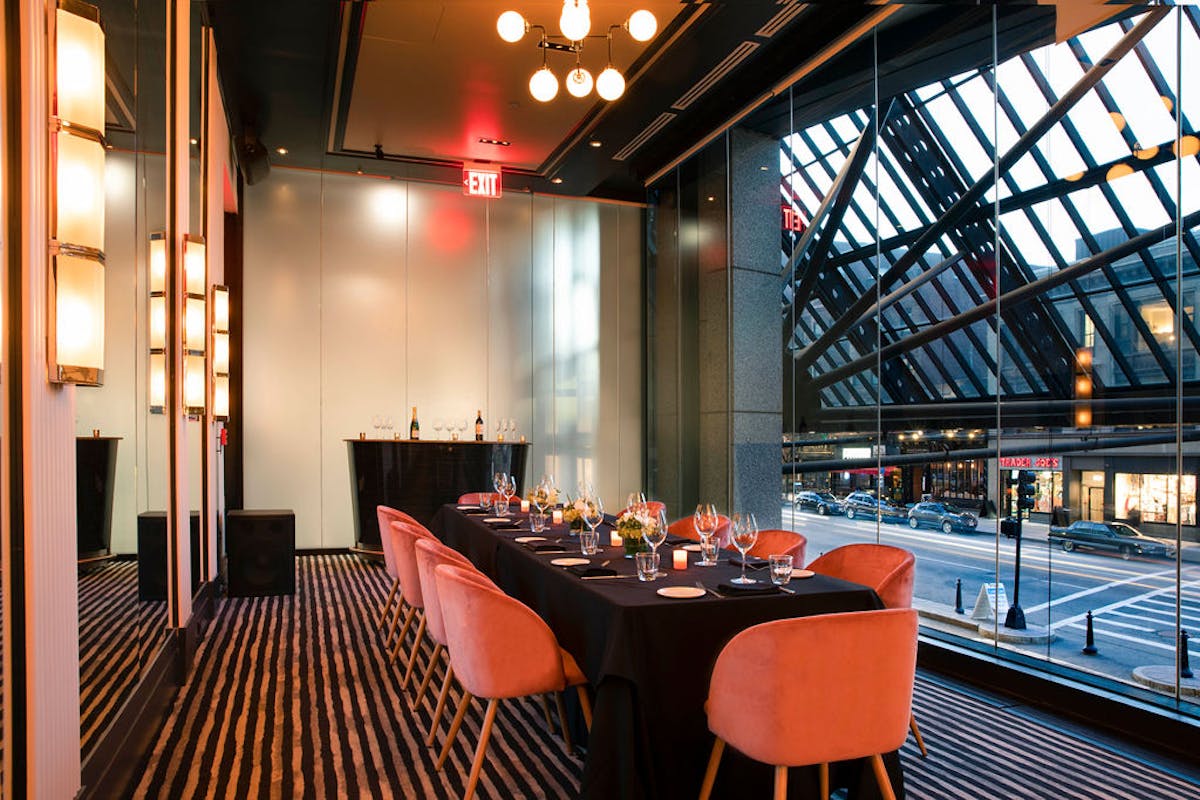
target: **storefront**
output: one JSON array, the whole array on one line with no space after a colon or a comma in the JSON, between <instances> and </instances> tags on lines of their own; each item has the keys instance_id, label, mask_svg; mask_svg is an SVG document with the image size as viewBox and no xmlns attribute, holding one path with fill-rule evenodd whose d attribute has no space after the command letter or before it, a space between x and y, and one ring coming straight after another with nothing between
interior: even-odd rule
<instances>
[{"instance_id":1,"label":"storefront","mask_svg":"<svg viewBox=\"0 0 1200 800\"><path fill-rule=\"evenodd\" d=\"M1053 456L1023 456L1019 457L1002 457L997 460L1000 470L1032 470L1036 476L1036 492L1034 496L1034 506L1030 513L1051 515L1055 508L1064 506L1063 497L1062 458ZM1011 500L1007 495L1004 499L1007 505ZM1012 487L1005 489L1011 495Z\"/></svg>"},{"instance_id":2,"label":"storefront","mask_svg":"<svg viewBox=\"0 0 1200 800\"><path fill-rule=\"evenodd\" d=\"M1175 458L1157 455L1109 457L1088 455L1064 457L1065 505L1071 510L1071 519L1112 520L1125 522L1150 535L1174 538L1176 524L1182 524L1184 540L1198 540L1196 497L1197 475L1200 471L1200 458L1185 457L1181 474L1177 473Z\"/></svg>"}]
</instances>

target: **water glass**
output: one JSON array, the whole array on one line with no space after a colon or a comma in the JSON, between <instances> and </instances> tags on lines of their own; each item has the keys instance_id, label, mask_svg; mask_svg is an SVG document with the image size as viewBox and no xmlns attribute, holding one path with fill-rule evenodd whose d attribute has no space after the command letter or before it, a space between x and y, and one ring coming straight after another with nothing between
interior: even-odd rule
<instances>
[{"instance_id":1,"label":"water glass","mask_svg":"<svg viewBox=\"0 0 1200 800\"><path fill-rule=\"evenodd\" d=\"M695 563L698 566L708 567L717 565L717 557L718 547L716 538L710 535L701 540L700 545L701 559Z\"/></svg>"},{"instance_id":2,"label":"water glass","mask_svg":"<svg viewBox=\"0 0 1200 800\"><path fill-rule=\"evenodd\" d=\"M637 574L640 581L653 581L657 578L659 563L659 557L657 553L653 552L640 552L635 554Z\"/></svg>"},{"instance_id":3,"label":"water glass","mask_svg":"<svg viewBox=\"0 0 1200 800\"><path fill-rule=\"evenodd\" d=\"M579 534L580 545L582 554L586 556L595 555L599 552L599 535L597 531L593 530L585 530Z\"/></svg>"},{"instance_id":4,"label":"water glass","mask_svg":"<svg viewBox=\"0 0 1200 800\"><path fill-rule=\"evenodd\" d=\"M793 556L784 554L769 555L769 562L770 576L773 584L781 586L785 585L791 580L793 565Z\"/></svg>"},{"instance_id":5,"label":"water glass","mask_svg":"<svg viewBox=\"0 0 1200 800\"><path fill-rule=\"evenodd\" d=\"M529 515L530 530L534 533L540 533L546 530L547 524L547 515L540 512L535 512Z\"/></svg>"}]
</instances>

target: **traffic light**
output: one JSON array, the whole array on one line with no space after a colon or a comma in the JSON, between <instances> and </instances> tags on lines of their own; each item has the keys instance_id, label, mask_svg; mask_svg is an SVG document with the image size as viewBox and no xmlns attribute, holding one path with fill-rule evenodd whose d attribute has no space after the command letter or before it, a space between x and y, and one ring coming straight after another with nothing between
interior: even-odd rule
<instances>
[{"instance_id":1,"label":"traffic light","mask_svg":"<svg viewBox=\"0 0 1200 800\"><path fill-rule=\"evenodd\" d=\"M1017 473L1016 488L1018 510L1030 510L1034 508L1037 491L1037 474L1030 470L1022 470Z\"/></svg>"}]
</instances>

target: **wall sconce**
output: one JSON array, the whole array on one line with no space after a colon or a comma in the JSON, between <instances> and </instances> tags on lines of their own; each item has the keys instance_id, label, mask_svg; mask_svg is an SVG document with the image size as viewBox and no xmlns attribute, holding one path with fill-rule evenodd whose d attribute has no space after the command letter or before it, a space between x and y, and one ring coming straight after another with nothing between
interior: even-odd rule
<instances>
[{"instance_id":1,"label":"wall sconce","mask_svg":"<svg viewBox=\"0 0 1200 800\"><path fill-rule=\"evenodd\" d=\"M213 390L212 405L212 415L215 420L227 421L229 416L230 327L229 318L229 295L227 286L215 285L212 288L212 344L211 357Z\"/></svg>"},{"instance_id":2,"label":"wall sconce","mask_svg":"<svg viewBox=\"0 0 1200 800\"><path fill-rule=\"evenodd\" d=\"M99 385L103 383L104 353L104 157L105 72L104 37L96 7L75 0L59 0L56 12L55 60L50 148L54 191L51 213L54 234L50 243L49 304L48 370L51 382Z\"/></svg>"},{"instance_id":3,"label":"wall sconce","mask_svg":"<svg viewBox=\"0 0 1200 800\"><path fill-rule=\"evenodd\" d=\"M184 321L184 411L189 415L203 415L206 405L206 369L205 358L207 342L207 258L205 240L201 237L187 235L184 239L185 314Z\"/></svg>"},{"instance_id":4,"label":"wall sconce","mask_svg":"<svg viewBox=\"0 0 1200 800\"><path fill-rule=\"evenodd\" d=\"M165 354L167 331L166 286L166 242L165 233L158 232L151 235L149 245L149 282L150 294L149 317L149 337L150 353L148 387L150 412L163 413L166 401L166 379Z\"/></svg>"}]
</instances>

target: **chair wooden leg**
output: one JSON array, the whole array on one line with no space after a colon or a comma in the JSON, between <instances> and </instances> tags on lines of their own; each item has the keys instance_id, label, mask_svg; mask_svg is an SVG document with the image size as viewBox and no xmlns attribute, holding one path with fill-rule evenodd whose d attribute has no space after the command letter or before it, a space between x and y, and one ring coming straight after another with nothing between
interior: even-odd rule
<instances>
[{"instance_id":1,"label":"chair wooden leg","mask_svg":"<svg viewBox=\"0 0 1200 800\"><path fill-rule=\"evenodd\" d=\"M420 704L429 686L434 674L435 668L443 651L443 644L436 643L423 678L420 684L415 698L411 704L411 709L415 710Z\"/></svg>"},{"instance_id":2,"label":"chair wooden leg","mask_svg":"<svg viewBox=\"0 0 1200 800\"><path fill-rule=\"evenodd\" d=\"M786 800L787 796L787 784L788 770L787 766L777 765L774 768L774 800Z\"/></svg>"},{"instance_id":3,"label":"chair wooden leg","mask_svg":"<svg viewBox=\"0 0 1200 800\"><path fill-rule=\"evenodd\" d=\"M385 641L385 646L390 647L401 619L405 617L409 608L401 595L393 613Z\"/></svg>"},{"instance_id":4,"label":"chair wooden leg","mask_svg":"<svg viewBox=\"0 0 1200 800\"><path fill-rule=\"evenodd\" d=\"M927 758L928 754L927 748L923 741L917 722L915 718L915 714L910 714L910 728L921 753L922 758Z\"/></svg>"},{"instance_id":5,"label":"chair wooden leg","mask_svg":"<svg viewBox=\"0 0 1200 800\"><path fill-rule=\"evenodd\" d=\"M565 709L561 692L555 692L554 696L556 703L558 715L563 735L564 742L567 753L570 754L574 752L573 746L568 727L565 713Z\"/></svg>"},{"instance_id":6,"label":"chair wooden leg","mask_svg":"<svg viewBox=\"0 0 1200 800\"><path fill-rule=\"evenodd\" d=\"M546 694L541 694L539 697L543 713L547 731L552 734L554 729L553 723L551 718L551 714Z\"/></svg>"},{"instance_id":7,"label":"chair wooden leg","mask_svg":"<svg viewBox=\"0 0 1200 800\"><path fill-rule=\"evenodd\" d=\"M445 708L453 677L453 669L452 664L448 663L445 676L443 683L434 712L426 742L427 746L432 747L436 738L436 733Z\"/></svg>"},{"instance_id":8,"label":"chair wooden leg","mask_svg":"<svg viewBox=\"0 0 1200 800\"><path fill-rule=\"evenodd\" d=\"M435 769L440 771L443 767L451 749L469 706L473 695L464 690L463 699L455 715L438 759L435 765Z\"/></svg>"},{"instance_id":9,"label":"chair wooden leg","mask_svg":"<svg viewBox=\"0 0 1200 800\"><path fill-rule=\"evenodd\" d=\"M399 586L399 580L395 578L385 601L381 607L376 624L381 628L386 620Z\"/></svg>"},{"instance_id":10,"label":"chair wooden leg","mask_svg":"<svg viewBox=\"0 0 1200 800\"><path fill-rule=\"evenodd\" d=\"M725 745L724 741L719 738L715 738L698 800L708 800L711 794L717 772Z\"/></svg>"},{"instance_id":11,"label":"chair wooden leg","mask_svg":"<svg viewBox=\"0 0 1200 800\"><path fill-rule=\"evenodd\" d=\"M893 788L881 755L876 754L871 757L872 765L874 772L883 800L896 800Z\"/></svg>"},{"instance_id":12,"label":"chair wooden leg","mask_svg":"<svg viewBox=\"0 0 1200 800\"><path fill-rule=\"evenodd\" d=\"M419 654L426 626L426 617L422 614L410 652L409 660L400 687L402 691L406 690L411 680L415 667L417 658Z\"/></svg>"},{"instance_id":13,"label":"chair wooden leg","mask_svg":"<svg viewBox=\"0 0 1200 800\"><path fill-rule=\"evenodd\" d=\"M592 709L588 693L586 684L579 684L576 688L586 728L590 732L592 724Z\"/></svg>"},{"instance_id":14,"label":"chair wooden leg","mask_svg":"<svg viewBox=\"0 0 1200 800\"><path fill-rule=\"evenodd\" d=\"M829 800L829 767L828 763L823 763L819 765L819 782L820 800Z\"/></svg>"},{"instance_id":15,"label":"chair wooden leg","mask_svg":"<svg viewBox=\"0 0 1200 800\"><path fill-rule=\"evenodd\" d=\"M390 654L389 663L395 662L402 648L406 634L410 627L416 612L416 608L409 606L403 623Z\"/></svg>"},{"instance_id":16,"label":"chair wooden leg","mask_svg":"<svg viewBox=\"0 0 1200 800\"><path fill-rule=\"evenodd\" d=\"M486 710L484 720L467 784L462 800L471 800L478 782L482 766L495 717L498 704L498 699L489 699Z\"/></svg>"}]
</instances>

